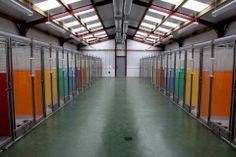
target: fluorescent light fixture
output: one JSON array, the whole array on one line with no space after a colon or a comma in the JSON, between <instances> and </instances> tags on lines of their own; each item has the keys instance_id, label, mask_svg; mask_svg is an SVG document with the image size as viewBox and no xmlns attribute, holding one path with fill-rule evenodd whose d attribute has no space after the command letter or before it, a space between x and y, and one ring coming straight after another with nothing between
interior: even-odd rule
<instances>
[{"instance_id":1,"label":"fluorescent light fixture","mask_svg":"<svg viewBox=\"0 0 236 157\"><path fill-rule=\"evenodd\" d=\"M173 38L173 35L169 35L169 36L163 39L162 42L165 42Z\"/></svg>"},{"instance_id":2,"label":"fluorescent light fixture","mask_svg":"<svg viewBox=\"0 0 236 157\"><path fill-rule=\"evenodd\" d=\"M85 28L84 27L81 27L73 29L74 32L80 32L85 30Z\"/></svg>"},{"instance_id":3,"label":"fluorescent light fixture","mask_svg":"<svg viewBox=\"0 0 236 157\"><path fill-rule=\"evenodd\" d=\"M132 5L132 1L134 0L125 0L124 9L124 13L125 15L129 15L131 11Z\"/></svg>"},{"instance_id":4,"label":"fluorescent light fixture","mask_svg":"<svg viewBox=\"0 0 236 157\"><path fill-rule=\"evenodd\" d=\"M142 21L141 26L142 26L152 29L156 28L155 27L155 25L150 24L143 22Z\"/></svg>"},{"instance_id":5,"label":"fluorescent light fixture","mask_svg":"<svg viewBox=\"0 0 236 157\"><path fill-rule=\"evenodd\" d=\"M198 22L194 22L182 28L178 31L178 34L181 34L194 28L197 26L198 26L199 23Z\"/></svg>"},{"instance_id":6,"label":"fluorescent light fixture","mask_svg":"<svg viewBox=\"0 0 236 157\"><path fill-rule=\"evenodd\" d=\"M101 26L101 23L99 22L95 23L94 23L86 26L88 26L88 28L92 28L96 27Z\"/></svg>"},{"instance_id":7,"label":"fluorescent light fixture","mask_svg":"<svg viewBox=\"0 0 236 157\"><path fill-rule=\"evenodd\" d=\"M161 22L161 19L156 18L148 15L146 15L144 19L152 22L159 23Z\"/></svg>"},{"instance_id":8,"label":"fluorescent light fixture","mask_svg":"<svg viewBox=\"0 0 236 157\"><path fill-rule=\"evenodd\" d=\"M49 21L44 24L46 24L55 30L59 32L64 33L66 32L63 28Z\"/></svg>"},{"instance_id":9,"label":"fluorescent light fixture","mask_svg":"<svg viewBox=\"0 0 236 157\"><path fill-rule=\"evenodd\" d=\"M15 0L10 0L11 3L12 1L12 7L13 7L18 10L28 15L29 16L33 16L33 11L21 4Z\"/></svg>"},{"instance_id":10,"label":"fluorescent light fixture","mask_svg":"<svg viewBox=\"0 0 236 157\"><path fill-rule=\"evenodd\" d=\"M60 7L61 7L61 4L56 0L48 0L38 3L34 4L34 5L43 11L45 11L53 9Z\"/></svg>"},{"instance_id":11,"label":"fluorescent light fixture","mask_svg":"<svg viewBox=\"0 0 236 157\"><path fill-rule=\"evenodd\" d=\"M236 6L236 0L233 0L233 1L217 9L212 12L212 16L215 17L219 16L219 15L231 10L235 8Z\"/></svg>"},{"instance_id":12,"label":"fluorescent light fixture","mask_svg":"<svg viewBox=\"0 0 236 157\"><path fill-rule=\"evenodd\" d=\"M72 22L63 24L67 27L72 27L78 25L80 25L78 21L74 21Z\"/></svg>"},{"instance_id":13,"label":"fluorescent light fixture","mask_svg":"<svg viewBox=\"0 0 236 157\"><path fill-rule=\"evenodd\" d=\"M138 31L137 34L142 36L146 36L145 37L149 34L142 32Z\"/></svg>"},{"instance_id":14,"label":"fluorescent light fixture","mask_svg":"<svg viewBox=\"0 0 236 157\"><path fill-rule=\"evenodd\" d=\"M171 18L184 22L189 21L187 19L176 16L175 15L171 15L170 18Z\"/></svg>"},{"instance_id":15,"label":"fluorescent light fixture","mask_svg":"<svg viewBox=\"0 0 236 157\"><path fill-rule=\"evenodd\" d=\"M70 37L74 39L75 40L80 42L82 40L76 36L72 34L70 34Z\"/></svg>"},{"instance_id":16,"label":"fluorescent light fixture","mask_svg":"<svg viewBox=\"0 0 236 157\"><path fill-rule=\"evenodd\" d=\"M178 26L178 24L167 21L166 21L162 24L169 27L174 28Z\"/></svg>"},{"instance_id":17,"label":"fluorescent light fixture","mask_svg":"<svg viewBox=\"0 0 236 157\"><path fill-rule=\"evenodd\" d=\"M92 34L88 34L90 35L83 36L84 39L91 38L94 36Z\"/></svg>"},{"instance_id":18,"label":"fluorescent light fixture","mask_svg":"<svg viewBox=\"0 0 236 157\"><path fill-rule=\"evenodd\" d=\"M202 11L203 10L209 6L209 4L206 4L199 1L193 0L189 0L181 7L185 8L198 12Z\"/></svg>"},{"instance_id":19,"label":"fluorescent light fixture","mask_svg":"<svg viewBox=\"0 0 236 157\"><path fill-rule=\"evenodd\" d=\"M129 25L128 21L124 21L123 26L123 33L127 33L128 29L128 23Z\"/></svg>"},{"instance_id":20,"label":"fluorescent light fixture","mask_svg":"<svg viewBox=\"0 0 236 157\"><path fill-rule=\"evenodd\" d=\"M80 16L94 11L94 8L92 8L90 9L76 13L73 15Z\"/></svg>"},{"instance_id":21,"label":"fluorescent light fixture","mask_svg":"<svg viewBox=\"0 0 236 157\"><path fill-rule=\"evenodd\" d=\"M153 46L156 46L160 44L160 41L156 42Z\"/></svg>"},{"instance_id":22,"label":"fluorescent light fixture","mask_svg":"<svg viewBox=\"0 0 236 157\"><path fill-rule=\"evenodd\" d=\"M70 4L81 1L82 0L64 0L66 4Z\"/></svg>"},{"instance_id":23,"label":"fluorescent light fixture","mask_svg":"<svg viewBox=\"0 0 236 157\"><path fill-rule=\"evenodd\" d=\"M107 33L105 31L101 31L101 32L94 33L95 37L96 36L102 35Z\"/></svg>"},{"instance_id":24,"label":"fluorescent light fixture","mask_svg":"<svg viewBox=\"0 0 236 157\"><path fill-rule=\"evenodd\" d=\"M158 14L163 16L167 16L169 14L159 11L155 10L150 8L149 11L153 13Z\"/></svg>"},{"instance_id":25,"label":"fluorescent light fixture","mask_svg":"<svg viewBox=\"0 0 236 157\"><path fill-rule=\"evenodd\" d=\"M179 0L161 0L161 1L175 5L176 5L181 1Z\"/></svg>"},{"instance_id":26,"label":"fluorescent light fixture","mask_svg":"<svg viewBox=\"0 0 236 157\"><path fill-rule=\"evenodd\" d=\"M98 20L98 16L96 15L93 16L81 19L83 23L87 23L93 21Z\"/></svg>"},{"instance_id":27,"label":"fluorescent light fixture","mask_svg":"<svg viewBox=\"0 0 236 157\"><path fill-rule=\"evenodd\" d=\"M161 27L158 27L157 30L163 32L167 33L168 32L171 30Z\"/></svg>"}]
</instances>

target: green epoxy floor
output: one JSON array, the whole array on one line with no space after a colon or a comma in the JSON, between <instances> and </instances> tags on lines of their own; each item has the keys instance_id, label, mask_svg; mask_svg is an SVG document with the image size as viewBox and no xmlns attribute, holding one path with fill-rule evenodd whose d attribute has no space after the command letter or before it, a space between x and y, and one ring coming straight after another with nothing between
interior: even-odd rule
<instances>
[{"instance_id":1,"label":"green epoxy floor","mask_svg":"<svg viewBox=\"0 0 236 157\"><path fill-rule=\"evenodd\" d=\"M123 79L107 79L100 80L85 92L77 97L58 113L47 120L36 129L9 149L1 154L0 157L236 157L236 149L234 149L216 136L173 104L165 97L160 94L149 84L142 80L137 78ZM128 142L123 138L128 136Z\"/></svg>"}]
</instances>

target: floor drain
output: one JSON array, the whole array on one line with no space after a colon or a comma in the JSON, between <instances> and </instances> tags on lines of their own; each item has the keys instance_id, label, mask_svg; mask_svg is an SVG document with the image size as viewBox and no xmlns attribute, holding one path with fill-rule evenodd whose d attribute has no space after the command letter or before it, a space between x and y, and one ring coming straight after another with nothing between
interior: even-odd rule
<instances>
[{"instance_id":1,"label":"floor drain","mask_svg":"<svg viewBox=\"0 0 236 157\"><path fill-rule=\"evenodd\" d=\"M127 141L132 141L133 138L131 137L124 137L124 140Z\"/></svg>"}]
</instances>

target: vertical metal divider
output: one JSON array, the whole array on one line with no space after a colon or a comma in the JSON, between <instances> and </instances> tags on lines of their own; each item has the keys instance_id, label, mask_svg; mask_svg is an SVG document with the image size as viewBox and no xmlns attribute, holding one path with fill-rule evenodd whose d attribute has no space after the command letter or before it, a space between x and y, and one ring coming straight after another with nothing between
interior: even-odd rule
<instances>
[{"instance_id":1,"label":"vertical metal divider","mask_svg":"<svg viewBox=\"0 0 236 157\"><path fill-rule=\"evenodd\" d=\"M75 60L74 65L75 65L74 69L74 73L75 77L74 76L75 82L75 95L79 94L78 93L78 88L77 81L78 83L77 79L78 79L76 74L77 74L78 69L77 68L77 54L75 53L73 53L74 57L74 62Z\"/></svg>"},{"instance_id":2,"label":"vertical metal divider","mask_svg":"<svg viewBox=\"0 0 236 157\"><path fill-rule=\"evenodd\" d=\"M177 104L179 105L180 89L180 75L181 61L181 51L180 48L178 54L179 52L179 61L178 74L178 91Z\"/></svg>"},{"instance_id":3,"label":"vertical metal divider","mask_svg":"<svg viewBox=\"0 0 236 157\"><path fill-rule=\"evenodd\" d=\"M65 66L64 68L65 59L64 54L65 56L65 51L63 47L62 52L62 61L63 63L61 69L62 67L62 77L63 91L64 95L63 96L64 105L66 102L66 96L65 83Z\"/></svg>"},{"instance_id":4,"label":"vertical metal divider","mask_svg":"<svg viewBox=\"0 0 236 157\"><path fill-rule=\"evenodd\" d=\"M198 82L199 80L198 91L198 107L197 114L197 118L200 119L201 106L202 104L201 105L202 95L202 83L203 67L203 58L204 60L203 56L204 58L203 53L203 48L201 48L199 54L200 52L199 65L199 78Z\"/></svg>"},{"instance_id":5,"label":"vertical metal divider","mask_svg":"<svg viewBox=\"0 0 236 157\"><path fill-rule=\"evenodd\" d=\"M16 129L15 113L14 100L14 96L13 89L14 91L13 78L13 71L12 54L12 40L13 39L9 38L7 40L7 55L6 53L7 61L7 65L9 66L6 66L8 83L8 93L9 109L10 124L10 128L11 136L13 140L16 139L15 129Z\"/></svg>"},{"instance_id":6,"label":"vertical metal divider","mask_svg":"<svg viewBox=\"0 0 236 157\"><path fill-rule=\"evenodd\" d=\"M176 78L176 51L172 52L174 53L174 74L173 81L174 79L173 84L173 99L176 103L175 90L175 86L176 80L175 82Z\"/></svg>"},{"instance_id":7,"label":"vertical metal divider","mask_svg":"<svg viewBox=\"0 0 236 157\"><path fill-rule=\"evenodd\" d=\"M232 86L233 84L232 92L231 101L230 116L231 114L229 121L229 135L228 139L233 143L234 142L234 138L236 138L234 134L234 131L236 128L235 129L236 125L235 127L236 119L236 41L234 41L234 45L233 58L233 73Z\"/></svg>"},{"instance_id":8,"label":"vertical metal divider","mask_svg":"<svg viewBox=\"0 0 236 157\"><path fill-rule=\"evenodd\" d=\"M50 55L49 53L50 57L49 55L50 67L50 81L51 95L51 102L52 112L54 112L54 108L53 93L53 78L52 74L53 76L52 65L52 46L50 43Z\"/></svg>"},{"instance_id":9,"label":"vertical metal divider","mask_svg":"<svg viewBox=\"0 0 236 157\"><path fill-rule=\"evenodd\" d=\"M67 57L67 81L68 79L67 83L68 89L68 95L70 100L70 92L69 79L69 53L68 51L66 55Z\"/></svg>"},{"instance_id":10,"label":"vertical metal divider","mask_svg":"<svg viewBox=\"0 0 236 157\"><path fill-rule=\"evenodd\" d=\"M191 64L191 70L190 68L191 72L190 70L191 74L190 77L191 75L190 86L190 102L189 113L191 113L192 107L192 96L193 90L192 92L193 88L193 84L194 70L194 57L193 44L191 47L191 58L192 64L191 62L192 66Z\"/></svg>"},{"instance_id":11,"label":"vertical metal divider","mask_svg":"<svg viewBox=\"0 0 236 157\"><path fill-rule=\"evenodd\" d=\"M56 53L56 70L57 74L56 72L57 80L57 98L58 102L57 106L60 107L62 105L60 101L60 89L59 80L60 82L59 77L59 51L57 48Z\"/></svg>"},{"instance_id":12,"label":"vertical metal divider","mask_svg":"<svg viewBox=\"0 0 236 157\"><path fill-rule=\"evenodd\" d=\"M162 79L163 75L163 62L162 64L163 58L163 54L162 53L164 52L161 52L160 57L161 57L160 60L160 64L161 62L160 67L160 71L161 69L160 74L160 92L164 91L163 90L162 88L163 88L162 82L163 84L163 77Z\"/></svg>"},{"instance_id":13,"label":"vertical metal divider","mask_svg":"<svg viewBox=\"0 0 236 157\"><path fill-rule=\"evenodd\" d=\"M155 72L156 78L155 83L155 87L158 88L157 79L158 75L157 77L157 56L155 54Z\"/></svg>"},{"instance_id":14,"label":"vertical metal divider","mask_svg":"<svg viewBox=\"0 0 236 157\"><path fill-rule=\"evenodd\" d=\"M73 58L74 59L73 53L71 50L71 60L72 64L71 62L71 67L72 77L71 75L72 79L72 96L74 96L74 85L75 73L75 69L73 68L75 68L73 64L74 64L73 60L74 62Z\"/></svg>"},{"instance_id":15,"label":"vertical metal divider","mask_svg":"<svg viewBox=\"0 0 236 157\"><path fill-rule=\"evenodd\" d=\"M187 65L187 50L184 50L184 82L183 87L184 85L183 90L183 107L186 108L185 106L186 102L185 103L186 94L185 96L186 92L186 79Z\"/></svg>"},{"instance_id":16,"label":"vertical metal divider","mask_svg":"<svg viewBox=\"0 0 236 157\"><path fill-rule=\"evenodd\" d=\"M35 96L35 88L34 83L35 79L34 78L35 76L33 66L34 55L33 52L34 54L33 49L33 42L31 38L30 47L30 59L29 57L30 61L30 65L31 81L32 97L32 109L33 119L33 123L36 123L36 111Z\"/></svg>"},{"instance_id":17,"label":"vertical metal divider","mask_svg":"<svg viewBox=\"0 0 236 157\"><path fill-rule=\"evenodd\" d=\"M168 68L169 64L169 53L166 53L166 58L165 56L166 60L166 85L165 85L166 87L165 92L166 90L166 95L169 96L168 82L169 72L169 66Z\"/></svg>"},{"instance_id":18,"label":"vertical metal divider","mask_svg":"<svg viewBox=\"0 0 236 157\"><path fill-rule=\"evenodd\" d=\"M48 115L46 113L46 109L45 94L45 76L44 69L45 71L44 62L44 51L42 46L41 49L41 80L42 88L41 86L42 90L42 97L43 101L42 99L43 105L43 114L44 118Z\"/></svg>"},{"instance_id":19,"label":"vertical metal divider","mask_svg":"<svg viewBox=\"0 0 236 157\"><path fill-rule=\"evenodd\" d=\"M215 67L212 67L212 74L210 74L210 85L209 98L208 111L208 115L207 124L209 125L211 120L211 116L212 106L212 95L213 91L212 93L213 85L214 76L214 72L213 68ZM211 57L213 60L214 56L214 44L212 41L211 46ZM213 64L212 66L214 66Z\"/></svg>"}]
</instances>

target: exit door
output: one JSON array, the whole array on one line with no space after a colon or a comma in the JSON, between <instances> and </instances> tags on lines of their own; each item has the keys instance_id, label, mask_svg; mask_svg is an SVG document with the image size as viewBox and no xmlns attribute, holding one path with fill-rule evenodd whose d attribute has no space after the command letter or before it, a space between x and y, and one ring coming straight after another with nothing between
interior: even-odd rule
<instances>
[{"instance_id":1,"label":"exit door","mask_svg":"<svg viewBox=\"0 0 236 157\"><path fill-rule=\"evenodd\" d=\"M125 62L125 57L117 57L116 60L116 77L125 77L125 67L126 69Z\"/></svg>"}]
</instances>

